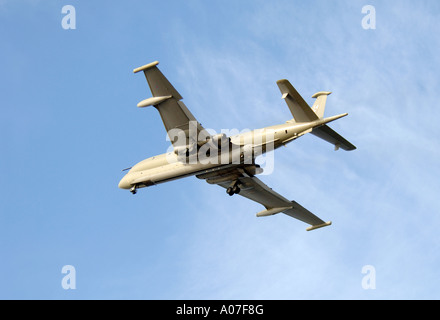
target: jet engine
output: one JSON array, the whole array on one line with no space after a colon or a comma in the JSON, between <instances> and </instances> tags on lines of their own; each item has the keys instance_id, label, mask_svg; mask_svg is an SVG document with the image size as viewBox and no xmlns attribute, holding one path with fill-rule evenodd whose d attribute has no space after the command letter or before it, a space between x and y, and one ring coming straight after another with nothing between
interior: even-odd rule
<instances>
[{"instance_id":1,"label":"jet engine","mask_svg":"<svg viewBox=\"0 0 440 320\"><path fill-rule=\"evenodd\" d=\"M260 167L261 166L257 164L253 164L251 165L246 166L242 169L244 169L246 173L250 176L253 176L258 175L264 172L264 170Z\"/></svg>"},{"instance_id":2,"label":"jet engine","mask_svg":"<svg viewBox=\"0 0 440 320\"><path fill-rule=\"evenodd\" d=\"M227 134L222 133L220 134L218 134L211 137L211 139L214 145L218 146L219 148L223 145L229 144L229 138L225 135Z\"/></svg>"},{"instance_id":3,"label":"jet engine","mask_svg":"<svg viewBox=\"0 0 440 320\"><path fill-rule=\"evenodd\" d=\"M184 156L188 157L196 147L196 144L189 144L191 145L179 146L174 147L174 153L179 156Z\"/></svg>"},{"instance_id":4,"label":"jet engine","mask_svg":"<svg viewBox=\"0 0 440 320\"><path fill-rule=\"evenodd\" d=\"M248 145L244 145L241 150L241 156L242 160L249 161L249 159L253 159L254 157L254 145L250 144L246 144Z\"/></svg>"}]
</instances>

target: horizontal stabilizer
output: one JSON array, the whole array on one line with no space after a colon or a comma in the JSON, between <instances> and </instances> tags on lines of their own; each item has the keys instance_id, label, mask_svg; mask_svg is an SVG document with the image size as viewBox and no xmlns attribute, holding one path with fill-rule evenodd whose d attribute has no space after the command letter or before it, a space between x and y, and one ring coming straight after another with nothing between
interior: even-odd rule
<instances>
[{"instance_id":1,"label":"horizontal stabilizer","mask_svg":"<svg viewBox=\"0 0 440 320\"><path fill-rule=\"evenodd\" d=\"M322 91L318 92L311 97L316 99L312 109L287 79L277 81L277 84L282 94L282 97L286 102L294 118L288 122L305 123L309 123L313 124L313 129L312 134L334 145L336 150L341 148L347 151L355 150L357 148L336 132L325 124L348 114L327 118L323 119L327 98L332 92Z\"/></svg>"},{"instance_id":2,"label":"horizontal stabilizer","mask_svg":"<svg viewBox=\"0 0 440 320\"><path fill-rule=\"evenodd\" d=\"M304 122L308 122L318 120L319 118L315 113L296 90L287 79L277 81L277 84L282 94L282 97L286 102L293 116L295 121L299 123Z\"/></svg>"},{"instance_id":3,"label":"horizontal stabilizer","mask_svg":"<svg viewBox=\"0 0 440 320\"><path fill-rule=\"evenodd\" d=\"M335 150L337 150L341 148L346 151L351 151L356 149L356 147L336 132L332 129L326 125L324 125L315 129L310 133L334 145L335 146Z\"/></svg>"}]
</instances>

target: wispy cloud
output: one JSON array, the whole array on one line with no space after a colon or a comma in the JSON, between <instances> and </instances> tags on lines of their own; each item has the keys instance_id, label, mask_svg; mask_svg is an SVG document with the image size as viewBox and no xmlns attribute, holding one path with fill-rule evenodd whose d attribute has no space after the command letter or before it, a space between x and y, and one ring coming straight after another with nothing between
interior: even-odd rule
<instances>
[{"instance_id":1,"label":"wispy cloud","mask_svg":"<svg viewBox=\"0 0 440 320\"><path fill-rule=\"evenodd\" d=\"M438 26L439 1L391 1L376 3L377 30L363 30L361 25L363 1L201 1L155 3L153 16L144 16L152 8L137 0L129 6L107 6L101 11L83 2L77 13L83 27L69 34L60 27L61 5L54 1L0 1L0 7L9 27L26 12L28 19L7 38L3 60L16 62L4 82L8 89L3 102L13 117L4 117L5 128L14 128L15 136L4 135L17 152L3 158L7 183L2 187L9 200L2 202L7 261L3 296L67 297L59 293L60 271L54 266L67 260L78 268L78 296L84 297L197 298L289 299L294 298L438 298L439 230L439 159L437 91L439 86ZM307 233L305 224L282 214L261 220L254 216L263 207L239 196L227 197L225 189L191 178L144 190L134 198L117 189L118 172L122 164L159 153L164 145L163 126L155 110L137 110L133 105L147 96L145 80L128 76L130 63L143 63L146 55L161 61L160 68L184 97L184 102L205 127L215 129L253 129L284 122L292 117L274 82L287 77L309 103L311 94L323 90L333 91L327 103L326 116L347 112L349 116L330 125L358 147L355 152L334 152L332 146L309 134L275 153L275 172L260 179L281 194L300 203L324 219L334 221L331 227ZM377 269L376 291L362 289L362 266L369 264ZM35 35L29 26L43 26L45 31L63 32L59 37ZM34 3L48 15L46 20L25 5ZM16 145L18 134L35 137L28 144ZM40 285L29 287L37 273ZM33 129L22 122L32 116ZM117 21L118 28L109 28L108 21ZM121 150L136 152L135 157L125 155ZM34 256L40 267L28 263Z\"/></svg>"},{"instance_id":2,"label":"wispy cloud","mask_svg":"<svg viewBox=\"0 0 440 320\"><path fill-rule=\"evenodd\" d=\"M180 73L199 115L207 116L211 125L234 126L270 124L287 120L289 113L276 88L275 81L287 76L305 97L319 90L331 90L335 93L329 98L327 113L350 112L350 117L334 124L334 128L358 145L359 149L352 153L335 153L323 142L307 137L276 153L275 173L263 179L277 191L298 201L319 215L335 222L331 228L311 234L305 233L303 225L282 216L259 220L253 217L260 208L244 199L228 199L222 190L202 185L197 191L204 200L200 205L212 208L196 219L192 245L188 250L187 277L182 280L182 296L201 298L379 298L433 296L432 285L423 293L427 276L421 276L415 271L420 268L433 275L437 261L433 251L423 252L427 245L438 247L435 231L440 221L433 213L437 211L439 145L432 133L436 126L431 117L439 113L435 108L435 91L438 86L438 59L434 52L440 41L436 37L430 45L419 34L425 34L437 23L428 2L414 10L414 5L406 2L398 6L378 6L380 20L376 31L366 31L361 28L361 5L339 1L312 12L308 6L284 2L262 3L245 14L247 23L241 26L252 34L243 43L231 33L228 42L216 46L215 41L189 42L179 48L182 63ZM376 292L369 294L361 288L361 267L369 262L376 266L380 283ZM413 25L402 26L396 16L412 18ZM411 286L415 291L405 290L405 286Z\"/></svg>"}]
</instances>

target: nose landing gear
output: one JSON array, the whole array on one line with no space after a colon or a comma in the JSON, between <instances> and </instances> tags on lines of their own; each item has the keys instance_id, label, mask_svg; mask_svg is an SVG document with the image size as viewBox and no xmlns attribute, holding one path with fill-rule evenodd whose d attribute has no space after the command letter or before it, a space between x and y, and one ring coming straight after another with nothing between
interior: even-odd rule
<instances>
[{"instance_id":1,"label":"nose landing gear","mask_svg":"<svg viewBox=\"0 0 440 320\"><path fill-rule=\"evenodd\" d=\"M137 187L138 186L134 185L133 186L130 190L130 191L133 195L137 193Z\"/></svg>"}]
</instances>

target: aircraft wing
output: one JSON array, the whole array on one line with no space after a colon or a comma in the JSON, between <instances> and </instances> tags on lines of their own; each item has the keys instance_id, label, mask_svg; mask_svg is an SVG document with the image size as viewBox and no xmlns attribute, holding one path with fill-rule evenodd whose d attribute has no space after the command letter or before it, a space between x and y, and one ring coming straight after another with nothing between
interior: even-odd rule
<instances>
[{"instance_id":1,"label":"aircraft wing","mask_svg":"<svg viewBox=\"0 0 440 320\"><path fill-rule=\"evenodd\" d=\"M270 216L281 212L308 224L312 226L306 229L309 231L324 227L331 225L331 222L325 222L303 207L294 201L290 201L270 188L258 178L247 173L245 168L236 167L227 169L212 174L196 176L201 179L206 179L209 184L216 184L226 189L235 183L240 189L239 195L254 201L263 205L266 209L256 214L259 217Z\"/></svg>"},{"instance_id":2,"label":"aircraft wing","mask_svg":"<svg viewBox=\"0 0 440 320\"><path fill-rule=\"evenodd\" d=\"M160 62L157 61L132 70L136 73L143 71L153 96L154 97L141 101L138 105L138 107L154 106L159 112L167 133L174 129L179 129L184 131L187 137L193 138L197 141L201 131L207 132L205 130L181 100L184 99L157 67ZM175 141L172 141L173 146Z\"/></svg>"}]
</instances>

